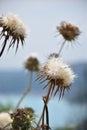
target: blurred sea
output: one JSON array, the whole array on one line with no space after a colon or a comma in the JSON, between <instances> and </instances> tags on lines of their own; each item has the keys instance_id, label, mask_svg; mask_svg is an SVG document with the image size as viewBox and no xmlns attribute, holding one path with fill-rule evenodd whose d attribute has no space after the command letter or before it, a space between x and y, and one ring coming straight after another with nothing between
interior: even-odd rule
<instances>
[{"instance_id":1,"label":"blurred sea","mask_svg":"<svg viewBox=\"0 0 87 130\"><path fill-rule=\"evenodd\" d=\"M53 127L72 125L78 124L80 122L84 119L87 118L87 77L87 64L74 64L76 65L72 65L72 67L75 73L79 76L75 81L75 83L71 87L71 91L69 92L65 92L63 99L59 100L58 98L58 94L56 97L52 97L48 105L49 111L50 121L50 125ZM22 95L26 88L29 84L29 72L28 72L23 69L19 70L0 70L0 103L4 104L11 103L15 108L18 101ZM39 84L39 82L34 80L38 77L34 73L33 78L32 85L30 93L26 97L23 101L20 107L32 107L35 111L37 116L37 120L39 119L42 109L43 105L42 96L44 96L46 94L46 90L44 90L42 89L44 85L45 84Z\"/></svg>"},{"instance_id":2,"label":"blurred sea","mask_svg":"<svg viewBox=\"0 0 87 130\"><path fill-rule=\"evenodd\" d=\"M57 126L61 127L69 125L74 125L78 123L83 119L86 117L86 106L84 105L73 105L67 102L66 100L62 99L59 101L58 98L52 98L54 99L50 100L48 107L49 108L50 124L53 127L59 127ZM37 120L38 120L42 111L43 104L41 96L36 96L32 94L30 94L25 98L20 106L21 107L32 107L35 111L37 116ZM5 104L10 103L15 107L18 101L21 96L22 95L17 96L19 95L15 95L11 94L13 95L0 95L0 103L1 103Z\"/></svg>"}]
</instances>

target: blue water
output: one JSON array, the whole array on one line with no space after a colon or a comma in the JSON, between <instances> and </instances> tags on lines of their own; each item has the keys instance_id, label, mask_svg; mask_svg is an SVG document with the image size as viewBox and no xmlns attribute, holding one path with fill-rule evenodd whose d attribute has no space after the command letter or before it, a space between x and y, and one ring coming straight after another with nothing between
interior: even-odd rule
<instances>
[{"instance_id":1,"label":"blue water","mask_svg":"<svg viewBox=\"0 0 87 130\"><path fill-rule=\"evenodd\" d=\"M56 98L52 98L50 101L48 106L50 119L50 126L53 127L64 126L69 125L73 125L74 123L74 125L79 122L86 116L87 116L86 113L86 105L74 105L69 103L62 99L60 101ZM25 98L22 103L20 107L32 107L34 109L37 116L37 120L38 120L42 111L43 106L43 102L41 96L36 96L32 94L31 94ZM21 95L17 96L19 95L15 96L17 95L1 95L0 98L0 102L5 104L6 103L8 102L13 104L14 106L15 107Z\"/></svg>"}]
</instances>

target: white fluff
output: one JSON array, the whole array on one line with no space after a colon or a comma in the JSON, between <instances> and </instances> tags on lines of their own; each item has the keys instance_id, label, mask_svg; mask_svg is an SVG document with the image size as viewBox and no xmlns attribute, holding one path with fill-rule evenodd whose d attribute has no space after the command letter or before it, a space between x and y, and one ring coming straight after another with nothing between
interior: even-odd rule
<instances>
[{"instance_id":1,"label":"white fluff","mask_svg":"<svg viewBox=\"0 0 87 130\"><path fill-rule=\"evenodd\" d=\"M47 63L41 68L43 68L43 72L45 72L46 76L49 77L54 80L61 79L63 79L63 86L67 87L71 85L75 77L74 73L73 72L69 66L64 63L63 62L61 58L57 57L50 57L52 58L48 59ZM45 66L45 70L44 68Z\"/></svg>"},{"instance_id":2,"label":"white fluff","mask_svg":"<svg viewBox=\"0 0 87 130\"><path fill-rule=\"evenodd\" d=\"M31 53L30 53L29 57L36 58L38 58L39 57L37 52L33 52Z\"/></svg>"},{"instance_id":3,"label":"white fluff","mask_svg":"<svg viewBox=\"0 0 87 130\"><path fill-rule=\"evenodd\" d=\"M20 35L21 35L25 36L26 34L26 28L23 22L15 15L11 13L7 14L7 15L2 17L2 21L3 25L10 29L11 30L12 30L16 33Z\"/></svg>"},{"instance_id":4,"label":"white fluff","mask_svg":"<svg viewBox=\"0 0 87 130\"><path fill-rule=\"evenodd\" d=\"M12 120L10 116L7 112L4 112L0 113L0 128L2 128L6 126L8 124L12 122ZM6 130L10 130L11 126L10 124L9 126L4 129Z\"/></svg>"}]
</instances>

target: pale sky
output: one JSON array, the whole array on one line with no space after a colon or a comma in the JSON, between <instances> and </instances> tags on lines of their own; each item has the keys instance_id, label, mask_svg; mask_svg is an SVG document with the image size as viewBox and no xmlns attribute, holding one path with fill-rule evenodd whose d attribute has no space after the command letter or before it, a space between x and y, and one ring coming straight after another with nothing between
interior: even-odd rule
<instances>
[{"instance_id":1,"label":"pale sky","mask_svg":"<svg viewBox=\"0 0 87 130\"><path fill-rule=\"evenodd\" d=\"M66 44L61 56L62 56L64 60L66 63L83 62L83 61L87 62L87 58L86 54L87 48L87 1L85 0L0 0L0 16L10 12L17 14L22 20L25 24L27 28L27 36L25 40L25 44L23 49L20 42L20 46L16 55L15 54L15 48L11 48L7 54L7 48L6 48L4 53L0 59L0 69L15 68L19 68L23 67L23 65L26 59L30 54L31 53L38 53L38 56L42 62L44 62L49 54L53 52L58 52L58 51L63 40L61 37L55 37L56 33L56 26L62 21L69 21L77 25L80 29L82 33L81 34L75 42ZM2 41L1 40L0 43L0 47L2 43Z\"/></svg>"}]
</instances>

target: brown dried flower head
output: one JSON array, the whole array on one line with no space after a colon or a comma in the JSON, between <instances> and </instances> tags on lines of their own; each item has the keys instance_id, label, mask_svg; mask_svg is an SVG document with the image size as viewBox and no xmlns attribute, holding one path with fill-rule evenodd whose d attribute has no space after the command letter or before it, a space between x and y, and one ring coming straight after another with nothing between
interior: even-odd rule
<instances>
[{"instance_id":1,"label":"brown dried flower head","mask_svg":"<svg viewBox=\"0 0 87 130\"><path fill-rule=\"evenodd\" d=\"M25 64L25 68L29 70L30 71L38 71L39 69L39 63L40 65L38 58L34 55L32 53L26 61Z\"/></svg>"},{"instance_id":2,"label":"brown dried flower head","mask_svg":"<svg viewBox=\"0 0 87 130\"><path fill-rule=\"evenodd\" d=\"M61 58L60 58L58 54L54 53L52 54L51 54L48 58L47 62L43 65L42 66L40 69L39 73L39 77L38 78L41 82L39 83L42 83L46 81L47 81L46 84L46 86L44 88L48 87L50 84L51 90L51 92L49 93L56 95L56 94L59 90L60 94L60 97L64 95L64 91L65 89L69 89L71 85L72 84L75 77L74 73L73 72L69 66L64 63L63 62Z\"/></svg>"},{"instance_id":3,"label":"brown dried flower head","mask_svg":"<svg viewBox=\"0 0 87 130\"><path fill-rule=\"evenodd\" d=\"M80 34L80 31L78 27L74 25L69 22L61 22L60 26L57 26L57 28L58 32L62 35L64 39L68 41L72 41L76 39Z\"/></svg>"},{"instance_id":4,"label":"brown dried flower head","mask_svg":"<svg viewBox=\"0 0 87 130\"><path fill-rule=\"evenodd\" d=\"M24 42L24 41L26 34L26 28L24 24L15 14L10 13L5 16L1 16L0 19L0 26L2 29L2 31L0 33L0 38L3 38L4 39L3 46L0 53L0 57L2 55L6 45L7 42L10 38L10 43L8 49L9 50L11 46L14 46L16 42L17 46L16 47L16 51L17 51L19 43L20 40L23 46Z\"/></svg>"},{"instance_id":5,"label":"brown dried flower head","mask_svg":"<svg viewBox=\"0 0 87 130\"><path fill-rule=\"evenodd\" d=\"M33 125L35 122L35 117L34 110L31 108L19 108L21 109L17 109L12 115L13 122L12 123L12 128L15 130L20 130L18 129L25 130L32 129Z\"/></svg>"}]
</instances>

